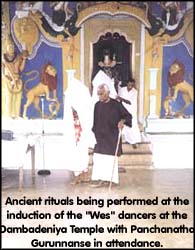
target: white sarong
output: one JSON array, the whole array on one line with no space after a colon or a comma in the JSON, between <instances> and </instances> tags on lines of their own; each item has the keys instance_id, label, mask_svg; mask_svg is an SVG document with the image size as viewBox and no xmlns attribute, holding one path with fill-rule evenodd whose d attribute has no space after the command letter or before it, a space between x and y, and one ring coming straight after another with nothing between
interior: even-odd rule
<instances>
[{"instance_id":1,"label":"white sarong","mask_svg":"<svg viewBox=\"0 0 195 250\"><path fill-rule=\"evenodd\" d=\"M136 89L134 88L130 90L132 91L127 91L127 87L123 87L119 89L119 96L131 102L131 105L122 102L123 105L128 111L132 116L132 127L129 127L125 125L122 131L122 134L126 142L127 142L130 144L140 143L141 141L141 134L138 126L137 117L137 96L138 94Z\"/></svg>"},{"instance_id":2,"label":"white sarong","mask_svg":"<svg viewBox=\"0 0 195 250\"><path fill-rule=\"evenodd\" d=\"M94 153L93 158L92 178L92 180L96 180L111 181L118 184L119 183L118 166L118 157L116 157L115 166L114 165L114 160L115 156L111 155L102 154ZM113 167L114 167L114 171L113 171ZM112 172L113 173L113 177L112 174Z\"/></svg>"}]
</instances>

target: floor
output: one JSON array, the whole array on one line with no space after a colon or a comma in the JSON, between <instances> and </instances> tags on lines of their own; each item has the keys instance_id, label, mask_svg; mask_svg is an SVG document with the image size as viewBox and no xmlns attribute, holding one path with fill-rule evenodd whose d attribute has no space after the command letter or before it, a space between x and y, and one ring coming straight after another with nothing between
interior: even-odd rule
<instances>
[{"instance_id":1,"label":"floor","mask_svg":"<svg viewBox=\"0 0 195 250\"><path fill-rule=\"evenodd\" d=\"M124 247L124 244L131 244L131 247L135 246L153 248L151 244L156 244L156 248L193 248L193 233L163 233L166 227L171 227L177 230L180 225L184 225L189 230L193 225L193 169L154 169L146 170L127 169L125 173L120 173L120 185L109 190L108 187L94 188L90 187L89 183L81 184L75 186L69 185L73 177L71 172L63 170L59 170L51 171L51 175L44 177L37 174L33 184L30 170L25 170L24 175L24 185L21 193L18 189L18 172L15 170L2 169L2 224L6 226L8 232L2 233L2 248L19 248L50 247L55 246L59 248L65 246L71 247L71 244L84 244L92 248L97 245L101 247ZM8 211L15 214L20 212L29 213L47 214L51 216L51 219L7 219ZM53 228L53 232L41 233L11 233L11 227L20 227L23 225L28 228L35 227L49 227ZM8 196L12 199L30 199L31 201L41 199L41 205L5 205L5 201L9 201ZM61 204L45 205L42 203L49 197L56 199L61 199ZM161 233L156 232L147 233L147 227L152 229L155 225L161 228ZM153 202L153 205L149 204L141 205L136 203L138 199L142 199ZM100 211L101 218L92 219L92 213ZM54 230L57 227L61 227L61 231L58 236ZM82 205L77 204L78 198L87 203ZM177 211L177 218L173 220L172 211ZM106 230L111 227L115 228L112 234ZM141 217L141 219L130 218L133 214ZM150 218L148 220L149 213L153 213L154 219ZM175 205L173 201L175 196L179 204ZM60 219L55 219L54 215L63 217ZM79 228L74 229L69 225L74 225ZM124 204L127 199L130 204ZM126 218L122 218L122 214L125 214ZM69 203L72 199L73 205ZM130 230L137 227L135 231ZM135 204L131 204L134 200ZM110 205L107 207L108 201ZM158 218L161 214L162 218Z\"/></svg>"}]
</instances>

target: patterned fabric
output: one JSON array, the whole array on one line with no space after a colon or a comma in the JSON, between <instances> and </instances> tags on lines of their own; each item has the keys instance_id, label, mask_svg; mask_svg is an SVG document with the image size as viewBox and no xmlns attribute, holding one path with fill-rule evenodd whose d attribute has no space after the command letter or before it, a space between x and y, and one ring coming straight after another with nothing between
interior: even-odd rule
<instances>
[{"instance_id":1,"label":"patterned fabric","mask_svg":"<svg viewBox=\"0 0 195 250\"><path fill-rule=\"evenodd\" d=\"M82 130L78 115L76 111L74 110L73 109L74 124L75 131L76 145L79 143Z\"/></svg>"}]
</instances>

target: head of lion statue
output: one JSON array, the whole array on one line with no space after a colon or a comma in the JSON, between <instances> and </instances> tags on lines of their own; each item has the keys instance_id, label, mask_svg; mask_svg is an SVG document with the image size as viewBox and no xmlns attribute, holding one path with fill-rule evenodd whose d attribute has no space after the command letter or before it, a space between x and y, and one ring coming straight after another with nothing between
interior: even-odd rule
<instances>
[{"instance_id":1,"label":"head of lion statue","mask_svg":"<svg viewBox=\"0 0 195 250\"><path fill-rule=\"evenodd\" d=\"M169 69L168 76L168 83L169 87L171 87L175 86L180 83L184 81L185 69L185 67L183 63L178 60L175 60L171 65Z\"/></svg>"},{"instance_id":2,"label":"head of lion statue","mask_svg":"<svg viewBox=\"0 0 195 250\"><path fill-rule=\"evenodd\" d=\"M47 85L50 91L56 90L57 86L57 71L55 67L49 62L45 64L44 64L41 71L41 82L45 85Z\"/></svg>"}]
</instances>

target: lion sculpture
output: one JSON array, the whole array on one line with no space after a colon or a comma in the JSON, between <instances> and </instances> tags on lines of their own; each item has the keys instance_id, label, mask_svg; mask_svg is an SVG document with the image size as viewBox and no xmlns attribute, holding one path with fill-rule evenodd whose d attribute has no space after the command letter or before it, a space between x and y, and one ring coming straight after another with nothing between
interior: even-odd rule
<instances>
[{"instance_id":1,"label":"lion sculpture","mask_svg":"<svg viewBox=\"0 0 195 250\"><path fill-rule=\"evenodd\" d=\"M45 96L46 100L52 103L49 104L49 109L51 113L49 117L46 118L52 119L58 112L60 107L60 104L58 100L56 95L57 83L57 71L51 63L47 63L42 67L41 74L41 80L37 85L33 87L29 90L26 89L26 86L27 82L31 81L32 79L26 81L24 88L25 89L27 90L26 96L27 100L24 106L23 114L23 118L27 118L27 113L28 107L33 103L36 109L42 117L46 117L43 113L39 106L39 104L41 96ZM51 90L53 93L53 98L50 98L50 94Z\"/></svg>"},{"instance_id":2,"label":"lion sculpture","mask_svg":"<svg viewBox=\"0 0 195 250\"><path fill-rule=\"evenodd\" d=\"M172 64L169 69L168 76L168 87L169 85L168 95L165 99L163 103L164 108L166 113L164 114L167 115L174 115L177 117L181 117L183 116L186 109L194 99L193 92L193 86L186 81L184 80L185 72L185 67L183 63L177 60L175 60ZM174 114L170 108L170 104L172 101L176 101L178 94L179 90L182 94L182 95L184 102L184 106L179 111Z\"/></svg>"}]
</instances>

